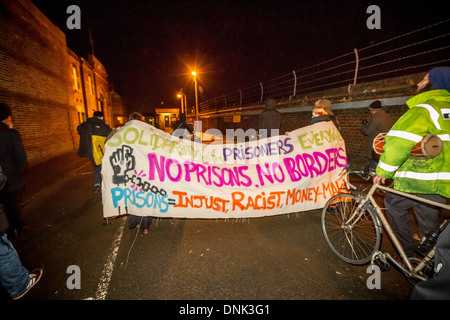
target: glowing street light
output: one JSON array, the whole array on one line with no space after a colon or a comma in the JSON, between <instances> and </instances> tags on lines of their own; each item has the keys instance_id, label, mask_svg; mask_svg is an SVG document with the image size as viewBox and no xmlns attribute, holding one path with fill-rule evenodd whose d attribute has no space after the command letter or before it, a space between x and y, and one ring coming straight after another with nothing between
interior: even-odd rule
<instances>
[{"instance_id":1,"label":"glowing street light","mask_svg":"<svg viewBox=\"0 0 450 320\"><path fill-rule=\"evenodd\" d=\"M195 87L195 99L196 115L196 119L198 122L198 101L197 84L197 77L196 79L197 73L194 71L192 71L193 78Z\"/></svg>"},{"instance_id":2,"label":"glowing street light","mask_svg":"<svg viewBox=\"0 0 450 320\"><path fill-rule=\"evenodd\" d=\"M185 113L186 106L185 101L186 97L181 89L180 91L177 95L178 99L179 97L181 101L181 113Z\"/></svg>"}]
</instances>

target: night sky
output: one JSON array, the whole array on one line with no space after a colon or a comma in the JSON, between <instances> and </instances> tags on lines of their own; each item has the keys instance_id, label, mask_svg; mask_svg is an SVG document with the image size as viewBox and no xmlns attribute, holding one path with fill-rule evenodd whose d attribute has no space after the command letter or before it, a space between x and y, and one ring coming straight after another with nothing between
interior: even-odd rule
<instances>
[{"instance_id":1,"label":"night sky","mask_svg":"<svg viewBox=\"0 0 450 320\"><path fill-rule=\"evenodd\" d=\"M199 74L198 79L203 91L198 102L257 84L261 81L269 80L352 51L434 23L448 18L448 10L442 6L443 1L324 1L279 1L260 0L244 1L231 0L227 1L164 0L160 1L112 0L108 1L52 0L32 0L34 4L57 26L66 34L68 47L80 56L86 57L91 51L89 43L89 29L93 34L95 55L105 67L116 91L123 97L130 109L149 113L163 101L165 106L180 106L175 94L183 87L192 106L193 102L193 81L190 73L194 68ZM81 30L69 30L66 26L67 6L77 4L81 10ZM377 4L381 10L381 30L369 30L365 24L370 15L366 11L370 4Z\"/></svg>"}]
</instances>

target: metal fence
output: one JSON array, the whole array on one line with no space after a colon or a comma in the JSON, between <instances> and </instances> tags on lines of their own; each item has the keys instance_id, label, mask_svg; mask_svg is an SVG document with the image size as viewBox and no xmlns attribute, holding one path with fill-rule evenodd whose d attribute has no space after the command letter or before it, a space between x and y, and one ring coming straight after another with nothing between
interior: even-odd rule
<instances>
[{"instance_id":1,"label":"metal fence","mask_svg":"<svg viewBox=\"0 0 450 320\"><path fill-rule=\"evenodd\" d=\"M348 86L349 90L357 84L429 70L432 66L446 65L450 60L450 19L442 21L360 49L355 48L352 52L306 67L264 82L199 103L199 114L206 114L262 102L268 92L272 98L292 98L319 91Z\"/></svg>"}]
</instances>

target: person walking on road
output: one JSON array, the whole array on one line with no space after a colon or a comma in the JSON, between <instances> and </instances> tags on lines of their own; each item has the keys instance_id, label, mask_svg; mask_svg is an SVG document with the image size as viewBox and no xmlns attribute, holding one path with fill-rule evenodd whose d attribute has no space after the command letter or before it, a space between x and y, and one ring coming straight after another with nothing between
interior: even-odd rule
<instances>
[{"instance_id":1,"label":"person walking on road","mask_svg":"<svg viewBox=\"0 0 450 320\"><path fill-rule=\"evenodd\" d=\"M19 256L13 245L9 240L6 233L0 236L0 283L9 294L13 300L17 300L23 297L40 279L43 273L43 269L37 268L30 273L21 263Z\"/></svg>"},{"instance_id":2,"label":"person walking on road","mask_svg":"<svg viewBox=\"0 0 450 320\"><path fill-rule=\"evenodd\" d=\"M27 162L27 158L20 134L17 130L13 129L11 108L5 103L0 103L0 168L3 174L6 178L6 184L0 191L0 203L4 205L6 211L10 226L7 232L10 238L18 234L29 226L23 222L21 215L21 197L22 191L25 185L23 178L22 172Z\"/></svg>"},{"instance_id":3,"label":"person walking on road","mask_svg":"<svg viewBox=\"0 0 450 320\"><path fill-rule=\"evenodd\" d=\"M152 221L152 220L151 216L138 216L131 214L129 214L128 221L129 226L129 230L131 230L139 226L139 228L144 234L148 234ZM145 122L145 117L141 114L137 112L133 112L129 117L129 122L133 120L137 120ZM186 119L186 117L183 118Z\"/></svg>"},{"instance_id":4,"label":"person walking on road","mask_svg":"<svg viewBox=\"0 0 450 320\"><path fill-rule=\"evenodd\" d=\"M92 117L77 127L77 130L80 135L80 142L78 152L78 156L89 158L94 166L94 195L98 195L100 191L102 158L104 154L104 149L106 138L112 130L104 121L103 113L100 111L95 111Z\"/></svg>"}]
</instances>

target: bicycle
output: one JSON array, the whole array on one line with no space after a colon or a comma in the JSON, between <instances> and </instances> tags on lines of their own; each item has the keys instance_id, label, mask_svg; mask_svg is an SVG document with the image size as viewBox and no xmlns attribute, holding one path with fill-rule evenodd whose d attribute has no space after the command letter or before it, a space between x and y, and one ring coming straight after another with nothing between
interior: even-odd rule
<instances>
[{"instance_id":1,"label":"bicycle","mask_svg":"<svg viewBox=\"0 0 450 320\"><path fill-rule=\"evenodd\" d=\"M403 248L393 231L381 209L373 196L377 190L381 190L394 193L443 208L450 209L450 205L443 204L393 189L387 186L373 184L368 192L358 190L348 179L349 174L356 174L364 179L362 171L352 171L347 168L342 171L346 171L345 180L350 189L331 197L323 208L321 220L323 234L328 245L337 256L348 263L356 265L363 265L369 263L379 265L382 270L388 270L391 263L403 273L411 284L428 279L432 276L435 250L438 233L442 232L448 224L449 220L443 222L436 234L422 239L418 248L423 258L407 258ZM391 240L394 247L401 258L403 265L395 260L389 253L381 251L381 241L383 228Z\"/></svg>"}]
</instances>

